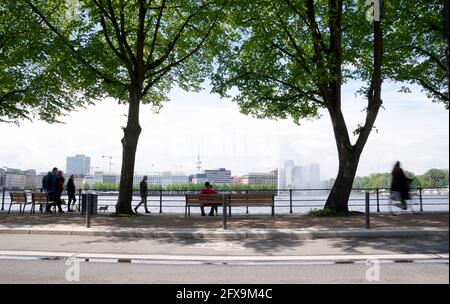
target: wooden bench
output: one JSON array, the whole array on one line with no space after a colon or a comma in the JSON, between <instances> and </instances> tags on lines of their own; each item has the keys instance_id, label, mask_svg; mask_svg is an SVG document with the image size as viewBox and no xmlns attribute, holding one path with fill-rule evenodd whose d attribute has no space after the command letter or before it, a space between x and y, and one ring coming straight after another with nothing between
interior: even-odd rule
<instances>
[{"instance_id":1,"label":"wooden bench","mask_svg":"<svg viewBox=\"0 0 450 304\"><path fill-rule=\"evenodd\" d=\"M229 216L231 216L231 206L245 206L247 207L252 206L270 206L272 210L271 213L274 217L274 193L233 193L228 195Z\"/></svg>"},{"instance_id":2,"label":"wooden bench","mask_svg":"<svg viewBox=\"0 0 450 304\"><path fill-rule=\"evenodd\" d=\"M223 196L220 194L186 194L185 197L186 201L185 208L185 217L190 216L190 207L212 206L221 206L223 203Z\"/></svg>"},{"instance_id":3,"label":"wooden bench","mask_svg":"<svg viewBox=\"0 0 450 304\"><path fill-rule=\"evenodd\" d=\"M27 204L27 196L25 192L10 192L10 205L8 210L8 214L10 214L10 211L13 204L19 204L19 212L23 214L25 210L25 208ZM22 211L22 204L24 204L23 209Z\"/></svg>"},{"instance_id":4,"label":"wooden bench","mask_svg":"<svg viewBox=\"0 0 450 304\"><path fill-rule=\"evenodd\" d=\"M44 192L35 192L33 193L32 194L32 205L30 213L35 213L35 205L37 204L41 206L43 209L45 214L46 212L47 214L47 207L49 204L49 202L48 193Z\"/></svg>"}]
</instances>

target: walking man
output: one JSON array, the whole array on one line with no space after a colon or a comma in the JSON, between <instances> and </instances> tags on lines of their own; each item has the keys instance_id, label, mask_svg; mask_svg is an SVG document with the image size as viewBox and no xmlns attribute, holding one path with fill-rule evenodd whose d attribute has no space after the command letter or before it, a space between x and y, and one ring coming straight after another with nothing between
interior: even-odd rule
<instances>
[{"instance_id":1,"label":"walking man","mask_svg":"<svg viewBox=\"0 0 450 304\"><path fill-rule=\"evenodd\" d=\"M145 209L145 213L151 213L148 209L147 204L148 188L147 179L148 181L148 176L144 176L141 182L140 183L140 191L141 201L134 209L135 213L138 213L137 210L141 204L144 204Z\"/></svg>"}]
</instances>

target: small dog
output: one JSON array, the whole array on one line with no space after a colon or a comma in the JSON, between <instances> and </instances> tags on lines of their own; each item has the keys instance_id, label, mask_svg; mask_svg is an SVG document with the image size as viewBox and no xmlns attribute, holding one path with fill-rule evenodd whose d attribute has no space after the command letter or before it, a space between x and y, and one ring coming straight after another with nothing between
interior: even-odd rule
<instances>
[{"instance_id":1,"label":"small dog","mask_svg":"<svg viewBox=\"0 0 450 304\"><path fill-rule=\"evenodd\" d=\"M108 209L108 206L102 206L97 209L100 211L104 211L105 213Z\"/></svg>"}]
</instances>

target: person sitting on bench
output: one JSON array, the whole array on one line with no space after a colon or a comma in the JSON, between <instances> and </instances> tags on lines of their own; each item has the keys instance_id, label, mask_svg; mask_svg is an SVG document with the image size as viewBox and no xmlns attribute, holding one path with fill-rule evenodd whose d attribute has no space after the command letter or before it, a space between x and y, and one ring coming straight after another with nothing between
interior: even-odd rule
<instances>
[{"instance_id":1,"label":"person sitting on bench","mask_svg":"<svg viewBox=\"0 0 450 304\"><path fill-rule=\"evenodd\" d=\"M211 186L209 182L205 182L204 186L206 187L199 193L202 194L218 194ZM217 213L217 206L211 206L211 210L210 211L209 216L214 216L214 210L215 208ZM204 210L204 206L202 205L200 206L201 210L201 215L204 216L206 215Z\"/></svg>"}]
</instances>

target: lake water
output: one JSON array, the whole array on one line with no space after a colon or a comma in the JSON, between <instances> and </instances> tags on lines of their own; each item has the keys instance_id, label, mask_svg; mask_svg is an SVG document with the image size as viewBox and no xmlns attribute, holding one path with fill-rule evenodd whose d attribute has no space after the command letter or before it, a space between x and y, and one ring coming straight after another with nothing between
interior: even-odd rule
<instances>
[{"instance_id":1,"label":"lake water","mask_svg":"<svg viewBox=\"0 0 450 304\"><path fill-rule=\"evenodd\" d=\"M181 195L162 195L162 209L160 206L160 199L159 195L150 195L148 198L148 204L149 208L152 213L159 213L161 209L162 213L171 213L184 214L185 210L185 198ZM327 196L326 194L320 195L295 194L292 198L292 209L293 213L300 214L306 213L312 209L319 209L324 207ZM440 195L423 195L422 199L423 205L424 212L439 211L449 211L449 197L447 193ZM117 193L99 193L98 198L98 207L104 206L108 206L108 212L114 212L117 199ZM289 195L277 195L275 198L275 214L290 214L290 199ZM351 195L349 205L349 210L365 212L365 198L364 194L356 193ZM250 207L248 211L251 214L271 214L271 207ZM380 195L379 200L380 212L388 212L387 206L388 200L386 195ZM377 202L375 194L371 194L370 200L371 212L377 212ZM233 214L246 214L246 207L232 207ZM4 201L4 210L7 211L9 207L9 194L6 193ZM140 201L140 196L133 196L133 207L137 205ZM198 207L191 207L191 213L196 214L201 212ZM11 210L17 212L19 209L19 205L13 205ZM142 204L139 211L145 211ZM67 202L67 196L61 197ZM31 200L31 195L28 195L28 199ZM28 212L31 207L27 205ZM206 207L206 213L210 210ZM65 212L66 208L64 205L63 209ZM77 196L77 204L78 202L78 194Z\"/></svg>"}]
</instances>

